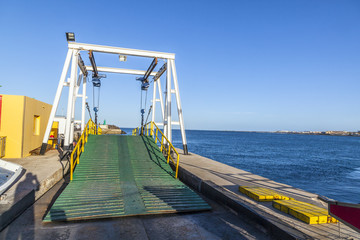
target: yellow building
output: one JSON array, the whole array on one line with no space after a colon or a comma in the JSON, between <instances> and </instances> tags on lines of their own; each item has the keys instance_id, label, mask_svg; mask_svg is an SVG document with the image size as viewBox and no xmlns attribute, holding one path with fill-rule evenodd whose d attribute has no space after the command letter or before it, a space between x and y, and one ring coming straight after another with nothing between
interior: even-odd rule
<instances>
[{"instance_id":1,"label":"yellow building","mask_svg":"<svg viewBox=\"0 0 360 240\"><path fill-rule=\"evenodd\" d=\"M6 141L5 154L4 158L22 158L30 155L30 151L31 151L41 146L43 138L52 107L51 105L25 96L7 95L0 95L0 136L6 136Z\"/></svg>"}]
</instances>

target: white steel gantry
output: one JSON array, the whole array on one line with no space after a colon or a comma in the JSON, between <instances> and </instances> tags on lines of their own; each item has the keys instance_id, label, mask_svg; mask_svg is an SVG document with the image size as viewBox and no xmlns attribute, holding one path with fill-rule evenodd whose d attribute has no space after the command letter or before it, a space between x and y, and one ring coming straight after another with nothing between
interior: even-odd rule
<instances>
[{"instance_id":1,"label":"white steel gantry","mask_svg":"<svg viewBox=\"0 0 360 240\"><path fill-rule=\"evenodd\" d=\"M64 140L64 148L71 150L74 134L74 123L81 122L81 132L85 127L85 114L87 93L86 92L86 85L87 71L94 71L93 66L85 66L80 55L80 51L89 51L150 58L157 58L165 60L166 64L162 68L162 72L153 72L149 75L156 76L153 83L153 98L152 121L155 123L156 103L160 102L162 122L155 124L163 126L165 136L172 142L172 125L180 125L184 154L188 154L186 137L182 110L177 76L175 64L175 54L169 53L141 50L81 43L73 42L68 42L68 51L60 79L45 133L41 150L41 154L45 153L46 148L53 122L57 120L55 116L64 87L68 87L69 91L67 105ZM104 67L96 67L98 72L140 75L144 75L147 71L139 70ZM82 98L82 103L81 120L76 122L75 118L75 103L77 98ZM172 94L175 94L178 117L178 121L172 121L172 117L171 104ZM161 74L166 71L165 93L162 93L161 82ZM82 93L78 94L80 88L82 88ZM70 70L70 77L66 79Z\"/></svg>"}]
</instances>

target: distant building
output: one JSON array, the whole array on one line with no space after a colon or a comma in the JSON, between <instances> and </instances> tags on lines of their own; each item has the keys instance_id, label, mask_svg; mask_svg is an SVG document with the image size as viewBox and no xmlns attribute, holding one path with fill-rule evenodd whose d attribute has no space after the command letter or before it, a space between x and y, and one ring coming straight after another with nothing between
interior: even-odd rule
<instances>
[{"instance_id":1,"label":"distant building","mask_svg":"<svg viewBox=\"0 0 360 240\"><path fill-rule=\"evenodd\" d=\"M333 135L347 135L350 134L346 131L326 131L326 134Z\"/></svg>"}]
</instances>

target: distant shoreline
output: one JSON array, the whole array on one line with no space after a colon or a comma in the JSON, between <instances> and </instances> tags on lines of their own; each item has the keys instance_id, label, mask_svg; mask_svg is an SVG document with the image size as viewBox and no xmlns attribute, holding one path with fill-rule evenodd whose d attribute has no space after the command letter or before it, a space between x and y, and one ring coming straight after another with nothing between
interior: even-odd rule
<instances>
[{"instance_id":1,"label":"distant shoreline","mask_svg":"<svg viewBox=\"0 0 360 240\"><path fill-rule=\"evenodd\" d=\"M292 134L311 135L319 135L338 136L347 136L360 137L360 130L359 132L341 131L321 131L323 132L317 131L288 131L284 130L272 131L251 131L231 130L217 130L199 129L186 129L186 131L206 131L225 132L234 132L253 133L269 133L288 134ZM132 128L128 128L124 127L121 129L134 129ZM179 130L180 132L180 129L172 129L175 130Z\"/></svg>"},{"instance_id":2,"label":"distant shoreline","mask_svg":"<svg viewBox=\"0 0 360 240\"><path fill-rule=\"evenodd\" d=\"M338 136L347 136L360 137L360 132L356 132L340 131L325 131L319 132L321 131L303 131L299 132L295 131L277 131L273 133L288 134L294 134L311 135L321 135Z\"/></svg>"}]
</instances>

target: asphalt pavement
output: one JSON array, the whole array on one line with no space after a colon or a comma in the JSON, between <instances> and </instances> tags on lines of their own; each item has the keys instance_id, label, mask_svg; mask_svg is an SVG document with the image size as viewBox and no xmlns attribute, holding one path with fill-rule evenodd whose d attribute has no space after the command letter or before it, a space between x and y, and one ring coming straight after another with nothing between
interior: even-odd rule
<instances>
[{"instance_id":1,"label":"asphalt pavement","mask_svg":"<svg viewBox=\"0 0 360 240\"><path fill-rule=\"evenodd\" d=\"M67 239L152 239L156 240L167 239L271 239L266 232L247 219L237 214L233 211L201 195L211 206L213 210L194 213L165 214L161 215L125 217L97 220L43 223L42 220L52 204L66 185L66 180L61 180L2 231L0 233L0 239L21 239L25 240L42 239L60 240Z\"/></svg>"}]
</instances>

